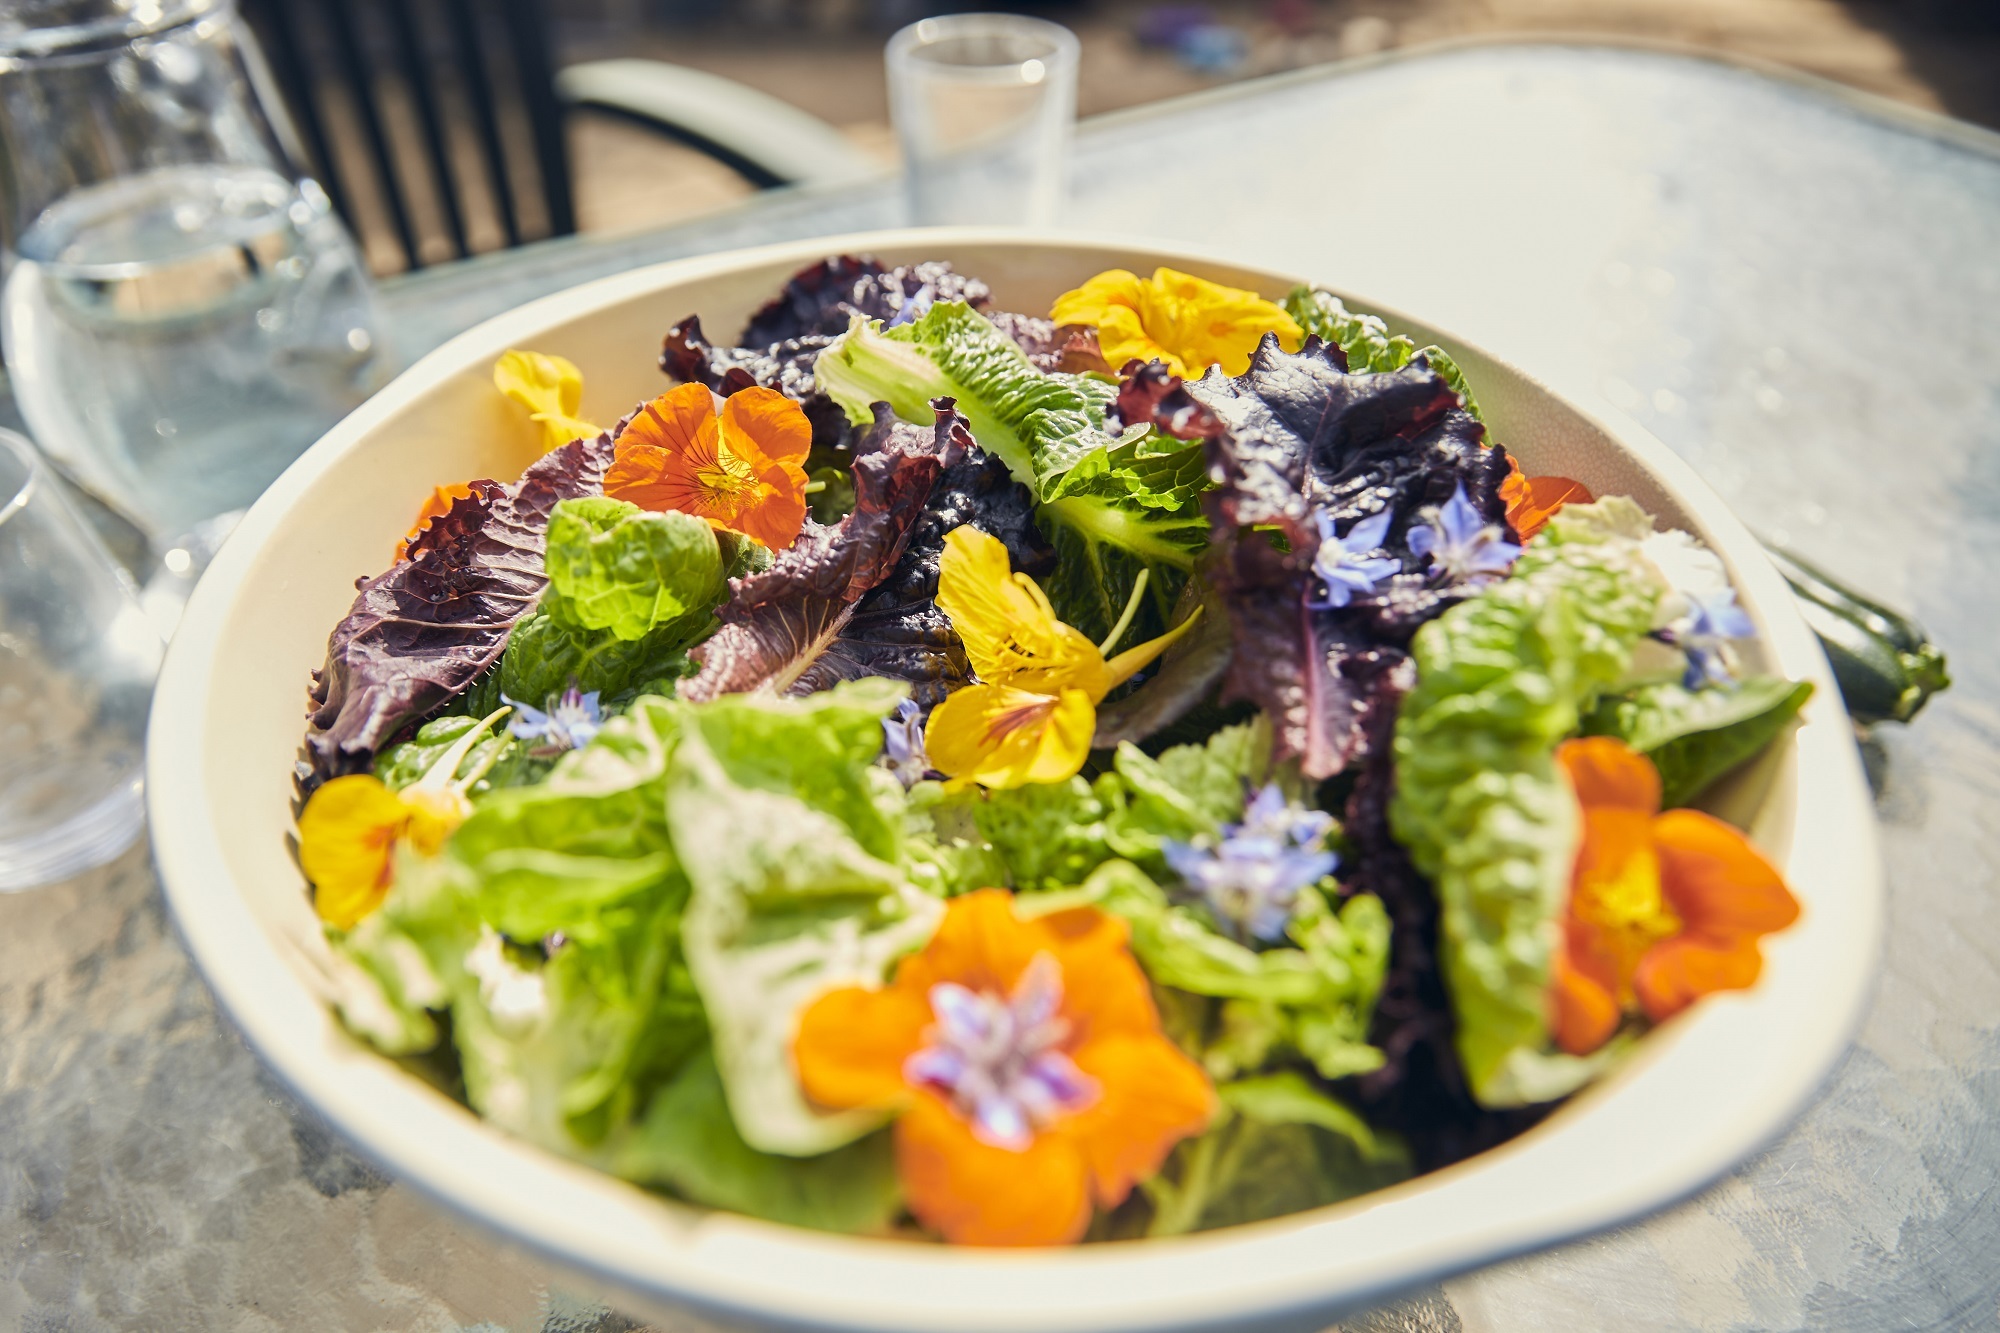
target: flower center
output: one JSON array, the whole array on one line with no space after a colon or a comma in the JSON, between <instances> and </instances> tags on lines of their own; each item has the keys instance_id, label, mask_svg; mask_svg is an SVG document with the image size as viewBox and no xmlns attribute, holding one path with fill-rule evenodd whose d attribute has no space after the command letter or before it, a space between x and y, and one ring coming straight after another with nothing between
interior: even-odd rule
<instances>
[{"instance_id":1,"label":"flower center","mask_svg":"<svg viewBox=\"0 0 2000 1333\"><path fill-rule=\"evenodd\" d=\"M1055 708L1058 700L1051 697L1042 697L1033 702L1004 710L993 716L987 728L985 744L996 745L1017 730L1045 720Z\"/></svg>"},{"instance_id":2,"label":"flower center","mask_svg":"<svg viewBox=\"0 0 2000 1333\"><path fill-rule=\"evenodd\" d=\"M712 457L694 459L692 475L703 504L715 506L727 505L735 501L742 493L755 485L756 479L753 471L747 462L733 452L718 437Z\"/></svg>"},{"instance_id":3,"label":"flower center","mask_svg":"<svg viewBox=\"0 0 2000 1333\"><path fill-rule=\"evenodd\" d=\"M1655 943L1681 933L1684 924L1663 897L1657 858L1649 846L1627 856L1614 866L1601 866L1575 885L1571 911L1577 919L1597 928L1603 941L1617 959L1621 988L1627 988L1641 958Z\"/></svg>"},{"instance_id":4,"label":"flower center","mask_svg":"<svg viewBox=\"0 0 2000 1333\"><path fill-rule=\"evenodd\" d=\"M928 1042L905 1061L904 1077L910 1084L943 1092L984 1143L1014 1151L1025 1151L1037 1130L1095 1101L1097 1083L1079 1070L1061 1048L1071 1029L1061 1016L1062 980L1060 965L1048 953L1037 954L1007 997L946 982L933 985L929 995L936 1023L925 1032Z\"/></svg>"}]
</instances>

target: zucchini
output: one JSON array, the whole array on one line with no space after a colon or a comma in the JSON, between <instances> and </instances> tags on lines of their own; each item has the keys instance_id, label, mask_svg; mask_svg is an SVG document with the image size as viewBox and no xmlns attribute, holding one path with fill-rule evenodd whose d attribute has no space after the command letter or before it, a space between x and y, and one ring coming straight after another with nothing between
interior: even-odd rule
<instances>
[{"instance_id":1,"label":"zucchini","mask_svg":"<svg viewBox=\"0 0 2000 1333\"><path fill-rule=\"evenodd\" d=\"M1848 711L1856 722L1865 726L1885 721L1909 722L1932 696L1950 686L1945 655L1913 620L1860 594L1785 549L1767 544L1766 551L1797 597L1803 617L1824 648Z\"/></svg>"}]
</instances>

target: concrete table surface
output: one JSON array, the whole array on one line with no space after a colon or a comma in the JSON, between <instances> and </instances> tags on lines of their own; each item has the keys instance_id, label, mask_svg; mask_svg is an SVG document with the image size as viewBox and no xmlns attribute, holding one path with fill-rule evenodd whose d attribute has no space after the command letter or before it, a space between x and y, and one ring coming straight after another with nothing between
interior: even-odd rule
<instances>
[{"instance_id":1,"label":"concrete table surface","mask_svg":"<svg viewBox=\"0 0 2000 1333\"><path fill-rule=\"evenodd\" d=\"M1193 246L1365 293L1487 346L1580 400L1626 410L1693 462L1753 526L1920 617L1951 654L1958 685L1909 728L1884 728L1864 746L1884 828L1891 901L1883 971L1865 1027L1815 1105L1780 1141L1698 1198L1626 1229L1458 1277L1342 1323L1351 1330L1960 1328L2000 1325L2000 732L2000 622L2000 138L1797 79L1655 51L1542 45L1461 47L1287 76L1094 122L1079 132L1069 225ZM460 1330L586 1333L696 1325L636 1323L418 1198L359 1159L268 1078L226 1024L172 934L143 846L96 873L0 901L0 1328L30 1330ZM407 356L519 301L646 261L901 222L893 182L822 194L779 194L671 231L548 243L387 284L393 330Z\"/></svg>"}]
</instances>

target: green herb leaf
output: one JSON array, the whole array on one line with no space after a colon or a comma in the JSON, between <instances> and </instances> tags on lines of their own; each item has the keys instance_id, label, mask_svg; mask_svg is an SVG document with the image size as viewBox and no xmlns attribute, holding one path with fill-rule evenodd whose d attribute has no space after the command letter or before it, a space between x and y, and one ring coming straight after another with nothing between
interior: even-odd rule
<instances>
[{"instance_id":1,"label":"green herb leaf","mask_svg":"<svg viewBox=\"0 0 2000 1333\"><path fill-rule=\"evenodd\" d=\"M1715 781L1761 752L1785 729L1813 692L1811 682L1792 682L1778 677L1755 676L1731 686L1689 691L1674 683L1647 685L1626 695L1602 700L1583 723L1586 734L1614 736L1652 759L1660 774L1664 807L1685 805Z\"/></svg>"},{"instance_id":2,"label":"green herb leaf","mask_svg":"<svg viewBox=\"0 0 2000 1333\"><path fill-rule=\"evenodd\" d=\"M1467 412L1483 420L1458 365L1443 349L1433 344L1419 349L1407 335L1390 335L1386 325L1379 317L1348 311L1339 298L1323 290L1301 285L1289 294L1282 305L1305 332L1341 347L1352 373L1397 371L1419 355L1457 392Z\"/></svg>"}]
</instances>

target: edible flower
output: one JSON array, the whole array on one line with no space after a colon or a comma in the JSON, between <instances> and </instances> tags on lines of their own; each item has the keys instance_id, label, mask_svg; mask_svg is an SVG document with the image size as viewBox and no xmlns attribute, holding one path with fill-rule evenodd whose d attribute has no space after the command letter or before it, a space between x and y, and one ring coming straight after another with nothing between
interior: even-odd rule
<instances>
[{"instance_id":1,"label":"edible flower","mask_svg":"<svg viewBox=\"0 0 2000 1333\"><path fill-rule=\"evenodd\" d=\"M924 740L924 721L921 710L915 700L905 698L882 724L885 732L883 764L899 781L906 790L925 778L931 769Z\"/></svg>"},{"instance_id":2,"label":"edible flower","mask_svg":"<svg viewBox=\"0 0 2000 1333\"><path fill-rule=\"evenodd\" d=\"M1082 769L1096 726L1095 707L1109 691L1143 668L1193 625L1193 616L1159 637L1106 660L1106 655L1128 626L1146 586L1140 580L1118 624L1100 647L1056 617L1047 597L1030 576L1012 572L1006 545L978 529L963 525L946 534L936 597L964 644L978 682L955 691L933 710L924 737L930 765L952 779L998 788L1064 781Z\"/></svg>"},{"instance_id":3,"label":"edible flower","mask_svg":"<svg viewBox=\"0 0 2000 1333\"><path fill-rule=\"evenodd\" d=\"M1564 505L1590 503L1593 499L1591 492L1579 483L1565 477L1555 476L1526 477L1520 470L1517 462L1509 456L1510 473L1501 485L1500 496L1507 505L1506 520L1523 543L1532 539Z\"/></svg>"},{"instance_id":4,"label":"edible flower","mask_svg":"<svg viewBox=\"0 0 2000 1333\"><path fill-rule=\"evenodd\" d=\"M1556 754L1581 806L1582 830L1551 992L1552 1024L1560 1048L1574 1055L1588 1054L1609 1039L1625 1013L1637 1009L1654 1022L1665 1020L1707 993L1753 986L1761 971L1760 936L1788 927L1797 918L1799 907L1777 871L1739 831L1709 815L1684 808L1660 812L1660 776L1650 760L1611 737L1591 737L1564 742Z\"/></svg>"},{"instance_id":5,"label":"edible flower","mask_svg":"<svg viewBox=\"0 0 2000 1333\"><path fill-rule=\"evenodd\" d=\"M1688 657L1683 686L1690 691L1713 685L1724 686L1733 683L1734 650L1731 641L1753 637L1756 631L1747 613L1737 605L1734 588L1722 588L1689 598L1689 611L1680 621L1658 633L1661 639L1680 648Z\"/></svg>"},{"instance_id":6,"label":"edible flower","mask_svg":"<svg viewBox=\"0 0 2000 1333\"><path fill-rule=\"evenodd\" d=\"M614 460L605 476L604 494L656 511L679 510L705 519L714 527L746 535L774 551L792 546L803 526L807 512L803 464L811 447L811 428L799 404L763 386L746 388L720 401L701 383L683 384L646 404L616 439Z\"/></svg>"},{"instance_id":7,"label":"edible flower","mask_svg":"<svg viewBox=\"0 0 2000 1333\"><path fill-rule=\"evenodd\" d=\"M928 313L935 301L935 289L933 283L925 282L913 293L903 298L896 312L886 323L885 327L893 328L914 323Z\"/></svg>"},{"instance_id":8,"label":"edible flower","mask_svg":"<svg viewBox=\"0 0 2000 1333\"><path fill-rule=\"evenodd\" d=\"M507 728L517 739L541 741L529 752L538 757L547 757L587 746L596 735L603 723L598 691L580 692L573 681L560 696L547 700L548 708L543 711L503 696L503 701L515 709L515 715Z\"/></svg>"},{"instance_id":9,"label":"edible flower","mask_svg":"<svg viewBox=\"0 0 2000 1333\"><path fill-rule=\"evenodd\" d=\"M1005 890L984 889L953 899L929 944L900 963L891 984L878 989L844 988L821 995L801 1013L792 1051L802 1088L812 1101L828 1108L878 1108L898 1112L892 1135L906 1203L921 1222L955 1243L995 1246L1061 1245L1081 1238L1096 1206L1116 1207L1136 1183L1156 1172L1176 1142L1205 1128L1215 1112L1216 1096L1203 1071L1163 1034L1147 979L1129 952L1125 922L1089 906L1023 919Z\"/></svg>"},{"instance_id":10,"label":"edible flower","mask_svg":"<svg viewBox=\"0 0 2000 1333\"><path fill-rule=\"evenodd\" d=\"M1388 509L1356 522L1344 538L1335 534L1333 517L1323 509L1313 511L1321 540L1312 570L1324 582L1324 596L1306 601L1310 609L1323 610L1348 606L1356 594L1374 594L1381 581L1401 571L1400 561L1390 556L1370 554L1381 551L1394 516Z\"/></svg>"},{"instance_id":11,"label":"edible flower","mask_svg":"<svg viewBox=\"0 0 2000 1333\"><path fill-rule=\"evenodd\" d=\"M331 779L313 793L299 818L299 864L315 890L315 911L328 926L350 929L378 907L393 884L396 848L407 844L423 855L433 855L472 810L465 793L498 758L499 746L467 775L459 776L456 769L508 709L502 707L468 730L415 782L393 791L372 774L352 774Z\"/></svg>"},{"instance_id":12,"label":"edible flower","mask_svg":"<svg viewBox=\"0 0 2000 1333\"><path fill-rule=\"evenodd\" d=\"M1327 812L1293 806L1276 784L1268 784L1248 803L1242 823L1223 825L1220 843L1210 848L1169 839L1162 848L1168 864L1180 878L1203 897L1216 921L1237 938L1272 942L1282 939L1295 911L1300 891L1330 874L1338 864L1338 856L1323 845L1335 821Z\"/></svg>"},{"instance_id":13,"label":"edible flower","mask_svg":"<svg viewBox=\"0 0 2000 1333\"><path fill-rule=\"evenodd\" d=\"M456 499L472 497L472 487L465 483L435 487L420 509L412 527L398 546L395 559L400 561L408 558L410 549L417 540L430 526L433 520L448 513Z\"/></svg>"},{"instance_id":14,"label":"edible flower","mask_svg":"<svg viewBox=\"0 0 2000 1333\"><path fill-rule=\"evenodd\" d=\"M1418 558L1430 560L1434 574L1453 582L1483 583L1504 576L1521 553L1523 547L1508 540L1500 524L1487 523L1469 500L1462 481L1444 506L1429 506L1419 512L1423 522L1410 530L1407 543Z\"/></svg>"},{"instance_id":15,"label":"edible flower","mask_svg":"<svg viewBox=\"0 0 2000 1333\"><path fill-rule=\"evenodd\" d=\"M531 351L509 350L494 364L493 381L502 393L528 410L530 417L542 427L544 453L580 438L591 438L601 433L600 427L575 415L581 405L582 379L579 369L564 357Z\"/></svg>"},{"instance_id":16,"label":"edible flower","mask_svg":"<svg viewBox=\"0 0 2000 1333\"><path fill-rule=\"evenodd\" d=\"M1196 379L1218 364L1227 376L1241 376L1248 368L1250 357L1266 333L1275 333L1284 350L1296 352L1304 340L1303 330L1283 308L1247 290L1228 287L1162 266L1147 280L1123 269L1104 271L1056 300L1051 312L1055 324L1095 326L1104 360L1114 368L1135 360L1164 362L1174 375Z\"/></svg>"}]
</instances>

